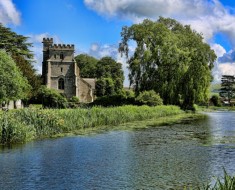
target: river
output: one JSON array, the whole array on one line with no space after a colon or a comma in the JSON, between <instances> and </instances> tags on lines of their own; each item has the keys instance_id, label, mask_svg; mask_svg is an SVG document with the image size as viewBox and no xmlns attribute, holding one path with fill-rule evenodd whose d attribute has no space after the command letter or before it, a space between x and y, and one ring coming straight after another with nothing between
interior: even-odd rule
<instances>
[{"instance_id":1,"label":"river","mask_svg":"<svg viewBox=\"0 0 235 190\"><path fill-rule=\"evenodd\" d=\"M183 189L184 186L191 187L195 187L199 184L208 182L214 179L214 176L223 176L223 167L230 175L235 175L235 112L214 112L205 114L209 115L205 119L186 124L179 124L172 126L149 127L150 128L133 131L111 131L100 134L96 134L85 136L68 137L31 142L24 145L15 147L10 149L6 148L0 150L0 190L11 190L18 189L22 190L43 189L57 190L64 189L80 189L85 190L94 189L99 190L110 189Z\"/></svg>"}]
</instances>

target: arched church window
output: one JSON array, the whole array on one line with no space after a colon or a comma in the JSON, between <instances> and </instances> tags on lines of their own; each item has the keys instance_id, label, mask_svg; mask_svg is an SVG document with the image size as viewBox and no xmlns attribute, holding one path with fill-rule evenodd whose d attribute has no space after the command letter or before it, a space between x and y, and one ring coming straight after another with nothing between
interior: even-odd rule
<instances>
[{"instance_id":1,"label":"arched church window","mask_svg":"<svg viewBox=\"0 0 235 190\"><path fill-rule=\"evenodd\" d=\"M60 55L60 59L64 59L64 55L61 51Z\"/></svg>"},{"instance_id":2,"label":"arched church window","mask_svg":"<svg viewBox=\"0 0 235 190\"><path fill-rule=\"evenodd\" d=\"M58 89L63 90L64 88L64 79L60 78L58 82Z\"/></svg>"}]
</instances>

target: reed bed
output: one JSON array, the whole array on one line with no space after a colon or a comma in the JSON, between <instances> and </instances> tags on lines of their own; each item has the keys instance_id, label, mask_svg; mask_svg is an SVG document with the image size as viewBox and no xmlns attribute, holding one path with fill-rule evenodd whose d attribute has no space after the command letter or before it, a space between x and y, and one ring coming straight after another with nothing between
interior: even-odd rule
<instances>
[{"instance_id":1,"label":"reed bed","mask_svg":"<svg viewBox=\"0 0 235 190\"><path fill-rule=\"evenodd\" d=\"M57 110L54 111L60 116L58 117L63 118L66 127L68 131L87 128L97 127L107 125L111 127L119 125L125 123L135 121L140 121L144 120L151 119L173 115L185 113L176 106L158 106L154 107L144 106L122 106L120 107L110 107L112 108L95 107L88 109L77 109Z\"/></svg>"},{"instance_id":2,"label":"reed bed","mask_svg":"<svg viewBox=\"0 0 235 190\"><path fill-rule=\"evenodd\" d=\"M119 107L113 107L107 108L99 107L72 109L38 109L32 108L17 110L6 112L0 112L0 143L2 144L23 143L30 140L51 137L55 135L73 132L73 131L77 131L82 129L99 127L102 126L109 126L109 128L128 122L148 120L149 119L156 119L163 117L175 115L184 113L179 107L175 106L158 106L154 107L144 106L123 106Z\"/></svg>"},{"instance_id":3,"label":"reed bed","mask_svg":"<svg viewBox=\"0 0 235 190\"><path fill-rule=\"evenodd\" d=\"M209 184L201 188L197 188L200 190L235 190L235 176L231 176L227 173L225 169L224 170L224 174L223 178L218 178L216 179L216 183L213 185Z\"/></svg>"}]
</instances>

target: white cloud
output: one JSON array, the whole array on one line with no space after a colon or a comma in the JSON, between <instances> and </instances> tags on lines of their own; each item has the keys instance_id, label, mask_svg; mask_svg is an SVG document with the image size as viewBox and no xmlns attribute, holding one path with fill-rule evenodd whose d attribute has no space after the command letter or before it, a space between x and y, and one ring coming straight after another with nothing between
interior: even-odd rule
<instances>
[{"instance_id":1,"label":"white cloud","mask_svg":"<svg viewBox=\"0 0 235 190\"><path fill-rule=\"evenodd\" d=\"M15 25L19 25L20 23L20 13L16 8L13 2L11 1L13 0L0 0L0 22L4 24L4 25L7 24L11 23Z\"/></svg>"},{"instance_id":2,"label":"white cloud","mask_svg":"<svg viewBox=\"0 0 235 190\"><path fill-rule=\"evenodd\" d=\"M219 44L212 44L211 47L215 52L217 56L218 57L222 57L226 52L226 50Z\"/></svg>"},{"instance_id":3,"label":"white cloud","mask_svg":"<svg viewBox=\"0 0 235 190\"><path fill-rule=\"evenodd\" d=\"M112 45L104 44L101 45L97 43L92 43L90 47L89 54L99 59L106 56L109 56L115 59L116 60L118 52L118 47L116 45Z\"/></svg>"},{"instance_id":4,"label":"white cloud","mask_svg":"<svg viewBox=\"0 0 235 190\"><path fill-rule=\"evenodd\" d=\"M230 51L222 56L218 58L218 61L221 63L234 63L235 61L235 51L231 51L233 50Z\"/></svg>"},{"instance_id":5,"label":"white cloud","mask_svg":"<svg viewBox=\"0 0 235 190\"><path fill-rule=\"evenodd\" d=\"M84 0L85 4L90 8L96 11L101 14L109 17L116 16L121 17L127 19L132 19L132 20L140 18L158 18L159 16L178 15L183 13L187 17L193 17L199 13L207 14L207 9L205 5L209 4L202 0L193 0L189 1L181 0L144 0L146 1L138 0L118 0L120 1L112 0Z\"/></svg>"},{"instance_id":6,"label":"white cloud","mask_svg":"<svg viewBox=\"0 0 235 190\"><path fill-rule=\"evenodd\" d=\"M234 75L235 73L235 63L227 63L223 64L220 64L219 67L220 71L221 69L221 74L224 75Z\"/></svg>"},{"instance_id":7,"label":"white cloud","mask_svg":"<svg viewBox=\"0 0 235 190\"><path fill-rule=\"evenodd\" d=\"M226 51L221 44L213 44L214 38L217 33L220 33L226 36L235 50L235 19L234 10L230 7L224 7L219 0L149 0L118 0L120 1L112 0L84 0L85 5L99 14L109 18L116 17L126 20L130 20L135 23L140 23L143 19L148 18L156 21L160 16L173 18L185 24L189 24L196 31L203 34L205 41L212 43L211 47L215 52L218 58L213 69L214 81L220 82L222 74L235 74L235 52L230 52L226 53Z\"/></svg>"},{"instance_id":8,"label":"white cloud","mask_svg":"<svg viewBox=\"0 0 235 190\"><path fill-rule=\"evenodd\" d=\"M216 83L220 83L222 75L235 75L235 51L230 51L226 53L225 53L221 56L219 56L219 57L216 62L215 61L214 67L212 72L214 77L214 82ZM220 52L216 55L221 55L223 52L222 48L221 51L219 46L217 49L217 52Z\"/></svg>"},{"instance_id":9,"label":"white cloud","mask_svg":"<svg viewBox=\"0 0 235 190\"><path fill-rule=\"evenodd\" d=\"M190 24L192 28L203 34L206 41L211 40L216 33L220 32L228 36L230 40L235 48L235 15L231 15L231 9L222 5L219 0L156 0L118 0L120 1L112 0L83 0L86 6L104 16L109 17L116 17L133 21L134 22L139 22L146 18L157 20L159 16L169 17L174 18L185 24Z\"/></svg>"}]
</instances>

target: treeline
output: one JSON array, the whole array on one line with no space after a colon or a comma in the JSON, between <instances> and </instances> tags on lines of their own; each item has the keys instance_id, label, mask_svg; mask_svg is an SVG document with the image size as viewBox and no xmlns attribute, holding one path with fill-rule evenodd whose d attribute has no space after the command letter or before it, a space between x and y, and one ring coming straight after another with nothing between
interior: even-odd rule
<instances>
[{"instance_id":1,"label":"treeline","mask_svg":"<svg viewBox=\"0 0 235 190\"><path fill-rule=\"evenodd\" d=\"M75 59L77 63L80 70L80 73L81 77L86 78L95 78L97 79L96 84L96 96L100 97L103 96L110 96L114 95L121 94L123 89L124 75L122 68L122 64L115 61L113 58L109 57L104 57L99 60L89 55L85 54L81 54L77 56L76 55Z\"/></svg>"},{"instance_id":2,"label":"treeline","mask_svg":"<svg viewBox=\"0 0 235 190\"><path fill-rule=\"evenodd\" d=\"M168 104L177 105L184 109L193 109L194 104L202 104L208 103L209 97L209 86L212 79L211 71L216 57L215 53L203 40L203 36L195 31L191 29L189 25L183 25L173 19L160 17L156 22L145 20L139 24L135 24L129 27L123 27L121 34L122 39L119 48L120 53L126 54L129 73L130 86L133 91L129 90L124 90L123 86L124 76L121 63L116 62L112 57L104 57L100 59L84 54L79 55L75 57L77 63L80 69L80 75L84 78L96 78L96 92L97 99L95 102L100 105L109 104L108 106L119 105L115 102L120 101L120 105L139 102L150 105ZM0 68L1 75L0 76L1 85L0 92L0 102L17 99L34 100L41 102L47 107L55 107L62 108L69 104L75 108L78 100L68 100L62 95L55 91L41 86L41 80L39 75L37 75L32 65L33 54L29 49L33 45L27 42L27 37L17 34L4 26L0 25L0 50L2 48L0 60L1 67ZM12 71L15 69L8 70L8 61L11 66L13 61L16 64L18 77L23 77L21 86L13 84L14 80L9 83L6 82L6 78L17 78ZM129 54L129 41L136 41L136 47L133 54ZM51 101L43 101L42 97L49 99ZM17 88L25 89L23 91ZM153 100L155 103L149 103Z\"/></svg>"}]
</instances>

